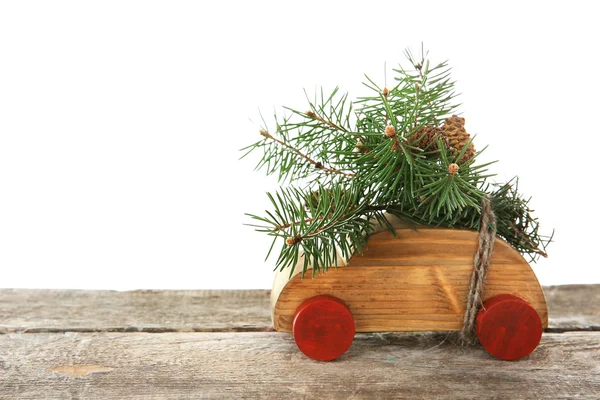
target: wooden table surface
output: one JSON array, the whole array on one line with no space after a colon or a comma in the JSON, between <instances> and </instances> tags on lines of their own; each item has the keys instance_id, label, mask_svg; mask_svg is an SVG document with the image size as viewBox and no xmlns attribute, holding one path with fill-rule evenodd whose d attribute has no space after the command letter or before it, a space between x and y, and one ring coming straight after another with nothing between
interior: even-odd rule
<instances>
[{"instance_id":1,"label":"wooden table surface","mask_svg":"<svg viewBox=\"0 0 600 400\"><path fill-rule=\"evenodd\" d=\"M326 363L309 360L298 351L290 334L272 332L268 291L96 291L0 289L0 400L17 399L216 399L265 398L288 399L299 398L346 399L379 398L418 399L600 399L600 284L545 287L550 313L550 325L536 351L526 358L515 362L500 361L489 356L480 346L461 347L453 343L453 336L443 333L405 333L357 334L351 349L338 360Z\"/></svg>"}]
</instances>

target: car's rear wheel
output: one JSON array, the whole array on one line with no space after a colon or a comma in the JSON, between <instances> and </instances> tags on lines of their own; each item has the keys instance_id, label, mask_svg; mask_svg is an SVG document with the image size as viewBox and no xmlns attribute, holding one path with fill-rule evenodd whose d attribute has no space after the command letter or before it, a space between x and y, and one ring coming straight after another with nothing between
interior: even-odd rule
<instances>
[{"instance_id":1,"label":"car's rear wheel","mask_svg":"<svg viewBox=\"0 0 600 400\"><path fill-rule=\"evenodd\" d=\"M319 295L304 301L297 309L293 323L293 335L298 348L307 356L312 359L322 361L330 361L343 355L353 342L355 331L355 324L351 312L341 300L329 295Z\"/></svg>"},{"instance_id":2,"label":"car's rear wheel","mask_svg":"<svg viewBox=\"0 0 600 400\"><path fill-rule=\"evenodd\" d=\"M481 344L491 355L504 360L517 360L530 354L538 345L541 339L543 328L541 318L534 308L526 301L512 294L502 294L493 297L484 302L482 310L478 312L476 327L477 336Z\"/></svg>"}]
</instances>

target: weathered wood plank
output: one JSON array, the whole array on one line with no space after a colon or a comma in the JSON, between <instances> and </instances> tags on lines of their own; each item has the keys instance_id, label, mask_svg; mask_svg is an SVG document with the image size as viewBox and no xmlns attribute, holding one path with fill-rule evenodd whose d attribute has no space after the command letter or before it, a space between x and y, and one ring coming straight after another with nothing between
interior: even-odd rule
<instances>
[{"instance_id":1,"label":"weathered wood plank","mask_svg":"<svg viewBox=\"0 0 600 400\"><path fill-rule=\"evenodd\" d=\"M14 334L0 335L0 400L50 399L129 399L295 398L354 399L366 398L505 399L597 399L600 392L600 332L545 333L538 349L528 357L516 362L505 362L492 358L481 347L465 348L444 341L444 334L358 334L350 350L337 361L326 363L312 361L301 354L296 348L291 335L283 333L82 333Z\"/></svg>"},{"instance_id":2,"label":"weathered wood plank","mask_svg":"<svg viewBox=\"0 0 600 400\"><path fill-rule=\"evenodd\" d=\"M164 291L148 290L122 292L110 291L48 290L0 289L0 333L23 332L64 332L69 331L92 332L100 331L183 332L240 331L272 331L270 312L270 292L265 290ZM600 330L600 285L565 285L544 287L549 310L549 330L555 332L574 330Z\"/></svg>"},{"instance_id":3,"label":"weathered wood plank","mask_svg":"<svg viewBox=\"0 0 600 400\"><path fill-rule=\"evenodd\" d=\"M29 333L75 331L85 332L106 331L120 332L124 331L163 332L180 331L184 332L237 331L272 331L269 306L270 290L210 290L182 291L140 290L124 292L110 291L52 290L0 289L0 333L21 332Z\"/></svg>"},{"instance_id":4,"label":"weathered wood plank","mask_svg":"<svg viewBox=\"0 0 600 400\"><path fill-rule=\"evenodd\" d=\"M550 318L549 331L557 332L583 330L600 331L600 285L562 285L545 287L544 290L549 310Z\"/></svg>"}]
</instances>

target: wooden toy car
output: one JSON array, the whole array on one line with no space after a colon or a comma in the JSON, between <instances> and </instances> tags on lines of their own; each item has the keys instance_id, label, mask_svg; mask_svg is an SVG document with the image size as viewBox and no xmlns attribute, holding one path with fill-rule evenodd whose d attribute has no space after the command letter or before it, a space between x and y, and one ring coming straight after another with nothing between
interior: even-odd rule
<instances>
[{"instance_id":1,"label":"wooden toy car","mask_svg":"<svg viewBox=\"0 0 600 400\"><path fill-rule=\"evenodd\" d=\"M470 280L473 269L473 254L477 248L478 232L467 230L421 227L415 230L390 217L396 231L396 236L384 229L371 236L362 255L354 254L346 265L340 265L312 278L310 269L302 279L301 265L291 278L288 270L277 273L272 292L272 317L275 330L293 333L296 344L305 355L316 360L331 360L343 355L352 343L355 332L432 331L458 331L462 329ZM548 323L548 311L543 291L532 269L517 250L498 237L491 259L482 299L484 303L477 317L476 334L483 347L491 354L501 359L512 360L527 356L536 348Z\"/></svg>"}]
</instances>

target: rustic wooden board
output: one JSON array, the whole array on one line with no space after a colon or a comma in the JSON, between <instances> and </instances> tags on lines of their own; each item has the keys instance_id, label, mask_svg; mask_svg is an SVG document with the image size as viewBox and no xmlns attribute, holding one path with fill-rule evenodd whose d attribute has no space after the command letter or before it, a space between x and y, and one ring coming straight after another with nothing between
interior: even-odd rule
<instances>
[{"instance_id":1,"label":"rustic wooden board","mask_svg":"<svg viewBox=\"0 0 600 400\"><path fill-rule=\"evenodd\" d=\"M270 311L270 291L264 290L241 291L231 290L191 291L161 291L151 290L120 292L112 291L48 290L0 289L0 333L23 332L66 332L70 331L89 332L103 331L126 332L158 332L267 331L272 330ZM549 310L549 330L555 332L583 330L600 330L600 285L563 285L543 287Z\"/></svg>"},{"instance_id":2,"label":"rustic wooden board","mask_svg":"<svg viewBox=\"0 0 600 400\"><path fill-rule=\"evenodd\" d=\"M395 398L400 399L597 399L600 392L600 334L593 332L545 334L538 349L528 357L517 362L505 362L492 358L481 347L463 348L444 341L444 334L358 334L351 349L337 361L327 363L312 361L298 352L290 335L282 333L101 333L74 333L14 334L0 335L0 400L59 399L218 399L258 398L289 399L321 398L328 399Z\"/></svg>"},{"instance_id":3,"label":"rustic wooden board","mask_svg":"<svg viewBox=\"0 0 600 400\"><path fill-rule=\"evenodd\" d=\"M557 332L582 330L587 331L600 331L600 285L564 285L560 286L549 286L544 288L546 298L549 310L550 318L549 331Z\"/></svg>"},{"instance_id":4,"label":"rustic wooden board","mask_svg":"<svg viewBox=\"0 0 600 400\"><path fill-rule=\"evenodd\" d=\"M344 258L338 255L339 268L333 268L311 280L312 269L308 269L308 279L302 279L301 266L296 267L297 274L290 278L288 271L279 272L273 285L272 302L274 327L277 331L291 332L296 310L306 300L318 295L330 295L343 301L351 312L358 332L407 331L449 331L462 329L473 265L473 256L478 246L478 232L460 229L428 228L411 229L394 218L395 235L387 230L372 234L362 254L354 254L346 265ZM538 313L545 328L548 323L548 312L543 291L532 269L519 252L498 237L495 244L482 297L483 301L502 294L517 295L527 301Z\"/></svg>"},{"instance_id":5,"label":"rustic wooden board","mask_svg":"<svg viewBox=\"0 0 600 400\"><path fill-rule=\"evenodd\" d=\"M265 290L233 290L175 291L141 290L122 292L112 291L52 290L0 289L0 333L21 332L25 333L76 331L84 332L107 331L120 332L124 331L159 332L263 331L272 329L269 305L270 292Z\"/></svg>"}]
</instances>

